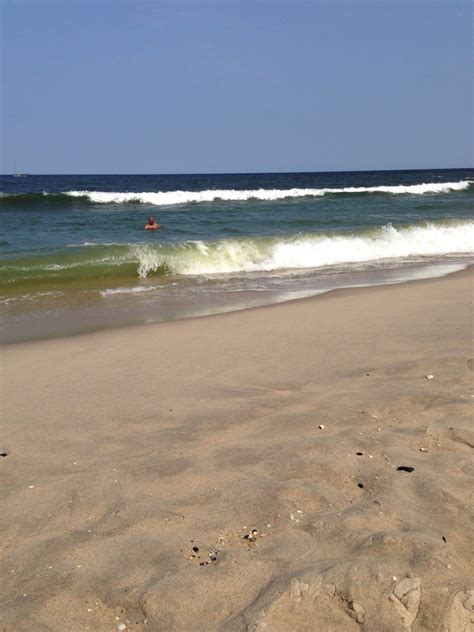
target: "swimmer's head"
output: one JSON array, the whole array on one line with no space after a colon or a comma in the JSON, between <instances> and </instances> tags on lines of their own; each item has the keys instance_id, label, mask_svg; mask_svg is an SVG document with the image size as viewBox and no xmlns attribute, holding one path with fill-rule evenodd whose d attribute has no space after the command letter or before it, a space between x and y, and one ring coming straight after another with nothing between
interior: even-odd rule
<instances>
[{"instance_id":1,"label":"swimmer's head","mask_svg":"<svg viewBox=\"0 0 474 632\"><path fill-rule=\"evenodd\" d=\"M153 225L155 222L155 218L153 217L149 217L148 220L148 224Z\"/></svg>"}]
</instances>

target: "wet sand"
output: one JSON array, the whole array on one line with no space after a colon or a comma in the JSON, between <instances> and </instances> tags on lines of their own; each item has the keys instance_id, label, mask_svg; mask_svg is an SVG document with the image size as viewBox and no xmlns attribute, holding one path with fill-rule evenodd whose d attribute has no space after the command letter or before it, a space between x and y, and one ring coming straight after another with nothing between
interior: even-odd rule
<instances>
[{"instance_id":1,"label":"wet sand","mask_svg":"<svg viewBox=\"0 0 474 632\"><path fill-rule=\"evenodd\" d=\"M265 631L466 632L474 629L474 562L472 553L473 421L472 271L465 271L445 278L393 286L339 291L307 300L230 314L9 346L2 349L2 421L0 466L2 506L0 629L8 632L149 630L154 631Z\"/></svg>"}]
</instances>

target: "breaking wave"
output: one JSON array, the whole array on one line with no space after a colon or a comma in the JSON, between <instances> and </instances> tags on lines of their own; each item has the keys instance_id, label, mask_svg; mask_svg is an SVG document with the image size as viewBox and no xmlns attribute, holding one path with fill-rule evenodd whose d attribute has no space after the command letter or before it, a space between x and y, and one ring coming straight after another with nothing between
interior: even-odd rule
<instances>
[{"instance_id":1,"label":"breaking wave","mask_svg":"<svg viewBox=\"0 0 474 632\"><path fill-rule=\"evenodd\" d=\"M439 194L468 191L473 182L468 179L455 182L431 183L364 187L324 188L258 189L241 190L237 189L211 189L199 191L176 190L172 191L116 192L83 190L59 192L0 193L0 208L12 206L35 206L79 204L147 204L157 206L164 206L195 203L205 203L219 200L234 202L251 200L274 201L292 198L319 197L330 195L365 195L372 194L411 195Z\"/></svg>"},{"instance_id":2,"label":"breaking wave","mask_svg":"<svg viewBox=\"0 0 474 632\"><path fill-rule=\"evenodd\" d=\"M59 282L146 277L154 275L174 275L197 276L313 269L325 266L346 265L390 259L400 259L416 256L437 256L474 253L474 222L442 222L396 227L389 224L381 228L351 233L313 233L288 236L241 238L212 241L190 241L172 244L90 245L65 249L55 254L10 260L0 268L0 283L6 285Z\"/></svg>"},{"instance_id":3,"label":"breaking wave","mask_svg":"<svg viewBox=\"0 0 474 632\"><path fill-rule=\"evenodd\" d=\"M290 198L311 197L318 197L334 194L364 194L377 193L398 195L402 194L421 195L430 193L435 194L467 190L470 185L470 181L458 181L460 182L437 183L428 183L409 185L398 185L367 187L322 188L263 189L247 190L239 190L233 189L192 191L144 192L104 192L82 191L69 191L66 195L78 198L84 197L96 204L113 204L140 203L161 206L191 203L213 202L217 200L228 201L244 201L251 200L272 201Z\"/></svg>"}]
</instances>

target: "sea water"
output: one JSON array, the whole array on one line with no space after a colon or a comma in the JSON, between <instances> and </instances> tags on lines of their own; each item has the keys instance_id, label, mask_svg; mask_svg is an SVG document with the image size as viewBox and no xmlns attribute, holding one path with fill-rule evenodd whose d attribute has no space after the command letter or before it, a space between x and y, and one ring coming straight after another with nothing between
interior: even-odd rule
<instances>
[{"instance_id":1,"label":"sea water","mask_svg":"<svg viewBox=\"0 0 474 632\"><path fill-rule=\"evenodd\" d=\"M394 283L410 279L439 276L469 265L474 259L474 169L449 170L209 175L35 176L0 176L0 290L1 342L10 342L89 331L100 328L210 314L304 297L343 287ZM151 214L163 227L158 232L144 231L144 225Z\"/></svg>"}]
</instances>

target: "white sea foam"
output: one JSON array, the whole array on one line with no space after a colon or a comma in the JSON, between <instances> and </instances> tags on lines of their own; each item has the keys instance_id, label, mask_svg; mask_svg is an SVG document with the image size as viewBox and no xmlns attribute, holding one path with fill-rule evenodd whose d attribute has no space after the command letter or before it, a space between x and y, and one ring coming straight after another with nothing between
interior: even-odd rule
<instances>
[{"instance_id":1,"label":"white sea foam","mask_svg":"<svg viewBox=\"0 0 474 632\"><path fill-rule=\"evenodd\" d=\"M451 225L439 225L431 224L398 229L389 225L368 234L338 235L308 235L295 238L265 239L260 238L187 243L164 249L157 249L146 245L133 247L133 258L137 260L139 277L144 277L162 268L174 274L189 275L201 275L317 268L332 265L358 263L415 256L430 256L474 253L474 221Z\"/></svg>"},{"instance_id":2,"label":"white sea foam","mask_svg":"<svg viewBox=\"0 0 474 632\"><path fill-rule=\"evenodd\" d=\"M114 288L106 289L99 292L103 296L107 296L119 294L127 294L132 293L132 294L148 292L155 290L160 288L162 286L152 286L145 286L123 287Z\"/></svg>"},{"instance_id":3,"label":"white sea foam","mask_svg":"<svg viewBox=\"0 0 474 632\"><path fill-rule=\"evenodd\" d=\"M123 246L123 244L118 242L92 242L84 241L86 242L67 244L66 248L67 247L70 248L91 247L95 246L99 247L108 246Z\"/></svg>"},{"instance_id":4,"label":"white sea foam","mask_svg":"<svg viewBox=\"0 0 474 632\"><path fill-rule=\"evenodd\" d=\"M37 292L20 295L9 297L0 297L0 304L6 304L24 302L28 301L32 302L45 297L48 297L48 299L63 296L63 292L59 291L48 291L44 292Z\"/></svg>"},{"instance_id":5,"label":"white sea foam","mask_svg":"<svg viewBox=\"0 0 474 632\"><path fill-rule=\"evenodd\" d=\"M98 204L116 203L117 204L133 202L161 206L191 203L210 202L217 200L228 201L244 201L252 199L267 201L281 200L288 198L311 197L319 197L329 194L355 194L376 193L421 195L430 193L434 194L465 190L469 188L471 181L457 181L459 182L435 183L428 183L409 185L396 185L368 187L316 188L268 189L244 190L225 189L221 190L187 191L180 190L163 192L114 192L70 191L65 194L74 197L86 197L91 201Z\"/></svg>"}]
</instances>

